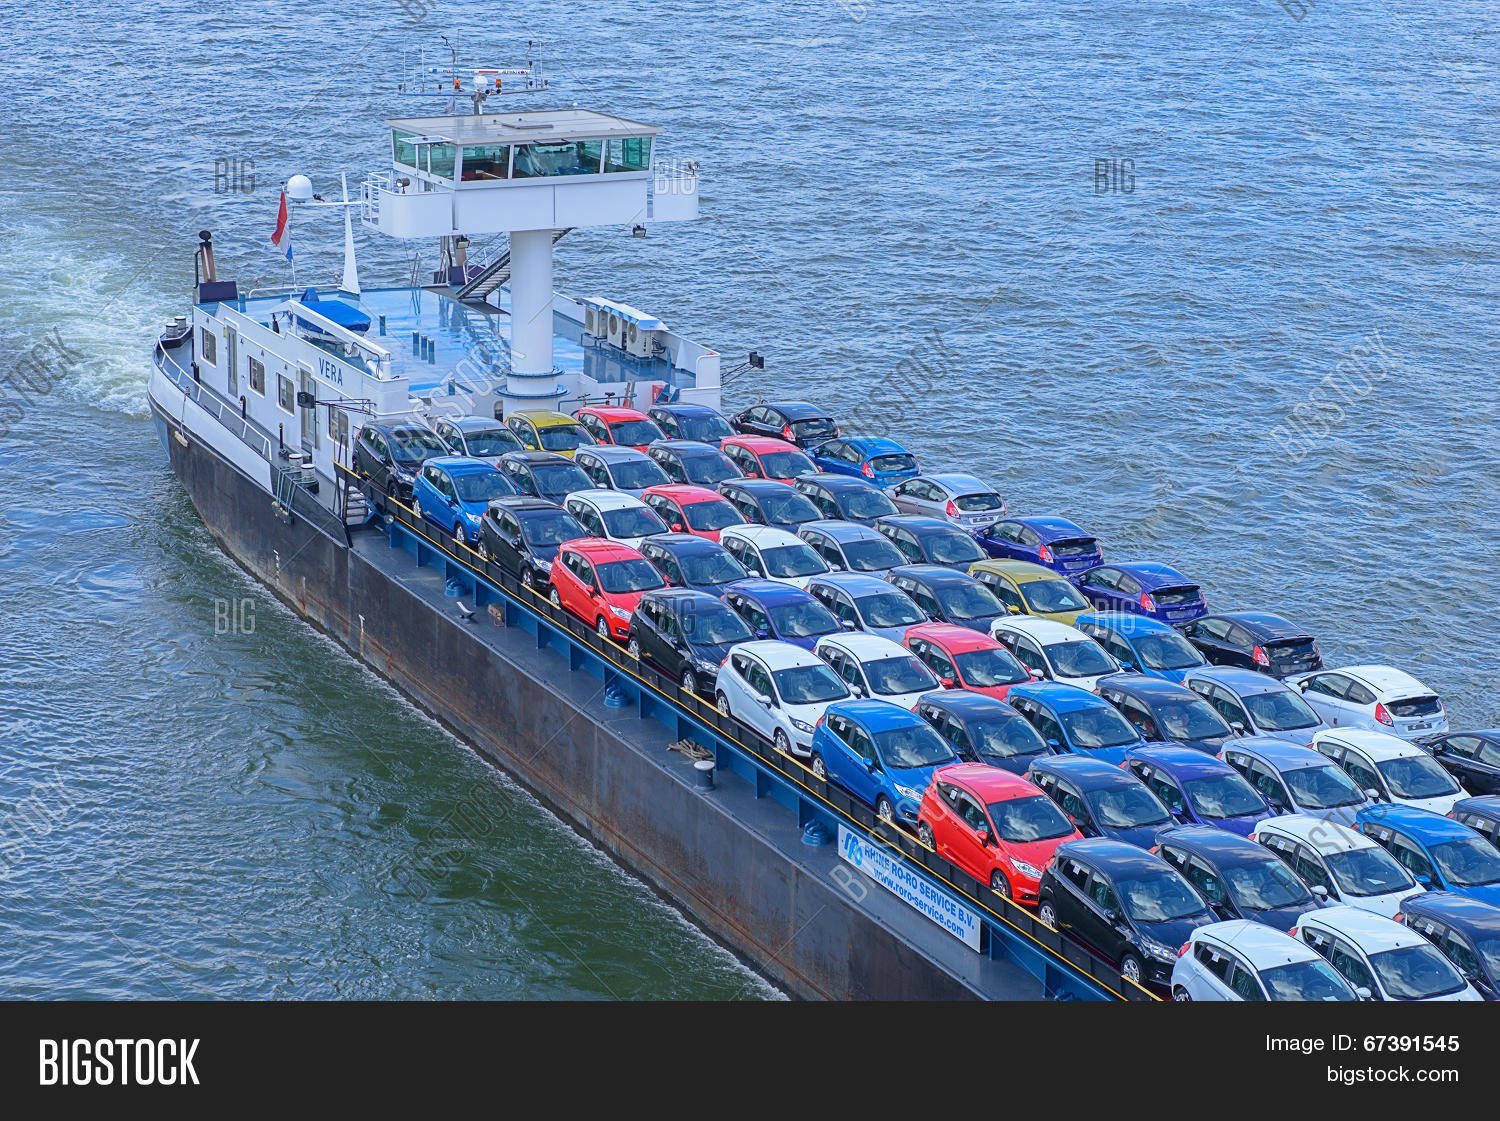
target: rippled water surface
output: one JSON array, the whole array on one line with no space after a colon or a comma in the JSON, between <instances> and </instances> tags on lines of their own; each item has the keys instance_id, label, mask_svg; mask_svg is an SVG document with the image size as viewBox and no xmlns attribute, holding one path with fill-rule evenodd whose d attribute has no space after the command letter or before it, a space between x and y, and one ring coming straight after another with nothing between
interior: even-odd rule
<instances>
[{"instance_id":1,"label":"rippled water surface","mask_svg":"<svg viewBox=\"0 0 1500 1121\"><path fill-rule=\"evenodd\" d=\"M704 220L633 239L618 229L575 233L558 250L561 287L628 300L731 356L761 349L768 368L730 383L728 404L765 392L810 397L909 442L929 463L962 463L993 476L1018 511L1065 513L1101 534L1111 557L1166 559L1204 582L1216 606L1277 608L1316 630L1331 661L1393 661L1442 690L1459 724L1500 723L1491 592L1500 491L1494 378L1497 44L1491 7L1467 0L1416 10L1394 4L1216 4L870 0L614 5L438 0L421 22L395 2L91 2L67 6L24 0L0 10L6 172L0 176L0 357L8 373L47 331L80 356L0 450L0 945L0 995L287 997L766 997L770 990L520 792L272 602L215 550L165 466L143 403L150 338L186 300L195 230L214 228L223 272L248 285L285 282L268 240L280 180L304 171L325 191L378 165L382 118L441 109L383 96L417 46L449 33L477 63L514 64L528 36L542 40L559 102L609 109L665 125L662 153L702 159ZM399 885L458 801L473 801L497 825L486 844L466 845L419 900ZM297 216L300 278L337 276L338 230ZM363 244L365 282L406 277L405 245ZM248 193L215 191L219 161L254 161ZM248 600L254 627L216 625L216 603Z\"/></svg>"}]
</instances>

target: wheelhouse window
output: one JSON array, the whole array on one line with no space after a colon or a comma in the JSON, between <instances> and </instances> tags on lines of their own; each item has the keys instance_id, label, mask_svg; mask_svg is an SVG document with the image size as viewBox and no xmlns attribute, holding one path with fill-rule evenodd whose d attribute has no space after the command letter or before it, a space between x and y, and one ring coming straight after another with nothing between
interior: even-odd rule
<instances>
[{"instance_id":1,"label":"wheelhouse window","mask_svg":"<svg viewBox=\"0 0 1500 1121\"><path fill-rule=\"evenodd\" d=\"M511 149L509 145L472 145L463 147L461 179L466 182L471 181L502 180L509 178Z\"/></svg>"},{"instance_id":2,"label":"wheelhouse window","mask_svg":"<svg viewBox=\"0 0 1500 1121\"><path fill-rule=\"evenodd\" d=\"M513 178L551 177L598 173L601 165L601 140L539 143L516 146L513 171Z\"/></svg>"},{"instance_id":3,"label":"wheelhouse window","mask_svg":"<svg viewBox=\"0 0 1500 1121\"><path fill-rule=\"evenodd\" d=\"M290 414L294 413L295 395L294 383L284 376L278 376L278 405L284 411Z\"/></svg>"},{"instance_id":4,"label":"wheelhouse window","mask_svg":"<svg viewBox=\"0 0 1500 1121\"><path fill-rule=\"evenodd\" d=\"M646 171L650 165L652 137L636 137L610 140L606 146L603 169L607 172L621 172Z\"/></svg>"},{"instance_id":5,"label":"wheelhouse window","mask_svg":"<svg viewBox=\"0 0 1500 1121\"><path fill-rule=\"evenodd\" d=\"M207 326L200 328L200 335L201 339L200 350L203 361L210 365L217 366L216 352L217 334Z\"/></svg>"},{"instance_id":6,"label":"wheelhouse window","mask_svg":"<svg viewBox=\"0 0 1500 1121\"><path fill-rule=\"evenodd\" d=\"M265 391L265 370L264 363L253 357L248 359L250 389L264 397Z\"/></svg>"}]
</instances>

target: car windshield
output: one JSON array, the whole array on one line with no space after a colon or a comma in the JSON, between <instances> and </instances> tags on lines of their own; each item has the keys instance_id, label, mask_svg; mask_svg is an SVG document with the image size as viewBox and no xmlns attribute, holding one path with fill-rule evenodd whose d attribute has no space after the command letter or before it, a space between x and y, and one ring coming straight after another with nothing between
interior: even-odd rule
<instances>
[{"instance_id":1,"label":"car windshield","mask_svg":"<svg viewBox=\"0 0 1500 1121\"><path fill-rule=\"evenodd\" d=\"M767 478L795 478L802 475L815 473L817 469L810 459L802 452L786 451L775 451L761 454L759 458L762 472Z\"/></svg>"},{"instance_id":2,"label":"car windshield","mask_svg":"<svg viewBox=\"0 0 1500 1121\"><path fill-rule=\"evenodd\" d=\"M697 585L718 585L745 578L750 575L733 556L722 550L716 550L711 552L693 553L678 558L685 582Z\"/></svg>"},{"instance_id":3,"label":"car windshield","mask_svg":"<svg viewBox=\"0 0 1500 1121\"><path fill-rule=\"evenodd\" d=\"M1056 675L1063 677L1085 677L1107 674L1115 671L1117 667L1108 654L1092 639L1076 639L1044 646L1044 651Z\"/></svg>"},{"instance_id":4,"label":"car windshield","mask_svg":"<svg viewBox=\"0 0 1500 1121\"><path fill-rule=\"evenodd\" d=\"M1175 874L1166 872L1134 879L1117 881L1115 885L1125 911L1134 922L1163 922L1183 919L1204 913L1205 906L1202 900L1185 881Z\"/></svg>"},{"instance_id":5,"label":"car windshield","mask_svg":"<svg viewBox=\"0 0 1500 1121\"><path fill-rule=\"evenodd\" d=\"M1015 658L1002 648L996 647L958 654L953 658L965 685L974 688L1000 687L1029 681L1030 677L1025 668Z\"/></svg>"},{"instance_id":6,"label":"car windshield","mask_svg":"<svg viewBox=\"0 0 1500 1121\"><path fill-rule=\"evenodd\" d=\"M1133 646L1144 667L1155 670L1178 670L1207 664L1204 656L1179 633L1142 635L1134 639Z\"/></svg>"},{"instance_id":7,"label":"car windshield","mask_svg":"<svg viewBox=\"0 0 1500 1121\"><path fill-rule=\"evenodd\" d=\"M828 567L811 548L805 544L772 547L761 551L760 556L768 576L775 578L791 578L826 573Z\"/></svg>"},{"instance_id":8,"label":"car windshield","mask_svg":"<svg viewBox=\"0 0 1500 1121\"><path fill-rule=\"evenodd\" d=\"M1059 714L1057 718L1065 730L1072 747L1085 750L1111 748L1141 743L1139 734L1111 705L1102 704Z\"/></svg>"},{"instance_id":9,"label":"car windshield","mask_svg":"<svg viewBox=\"0 0 1500 1121\"><path fill-rule=\"evenodd\" d=\"M691 502L682 508L682 514L689 529L701 532L720 531L730 526L744 523L744 519L727 500Z\"/></svg>"},{"instance_id":10,"label":"car windshield","mask_svg":"<svg viewBox=\"0 0 1500 1121\"><path fill-rule=\"evenodd\" d=\"M464 503L485 503L503 497L514 495L517 490L499 471L465 473L451 476L457 498Z\"/></svg>"},{"instance_id":11,"label":"car windshield","mask_svg":"<svg viewBox=\"0 0 1500 1121\"><path fill-rule=\"evenodd\" d=\"M392 433L389 445L393 459L398 463L409 466L415 466L434 456L448 454L448 448L434 435L425 431L411 430L399 430Z\"/></svg>"},{"instance_id":12,"label":"car windshield","mask_svg":"<svg viewBox=\"0 0 1500 1121\"><path fill-rule=\"evenodd\" d=\"M895 505L884 493L878 490L861 488L850 492L843 497L842 508L846 517L858 519L862 518L873 519L899 513L899 509Z\"/></svg>"},{"instance_id":13,"label":"car windshield","mask_svg":"<svg viewBox=\"0 0 1500 1121\"><path fill-rule=\"evenodd\" d=\"M734 431L723 417L716 415L705 415L701 416L684 416L676 418L683 439L718 445L722 439L736 435Z\"/></svg>"},{"instance_id":14,"label":"car windshield","mask_svg":"<svg viewBox=\"0 0 1500 1121\"><path fill-rule=\"evenodd\" d=\"M720 453L714 452L695 455L681 455L679 460L682 471L688 482L710 488L725 480L740 477L740 473L727 458Z\"/></svg>"},{"instance_id":15,"label":"car windshield","mask_svg":"<svg viewBox=\"0 0 1500 1121\"><path fill-rule=\"evenodd\" d=\"M848 698L850 693L840 677L828 665L820 664L802 666L775 671L773 675L778 693L784 704L809 704L824 703Z\"/></svg>"},{"instance_id":16,"label":"car windshield","mask_svg":"<svg viewBox=\"0 0 1500 1121\"><path fill-rule=\"evenodd\" d=\"M914 657L908 655L889 657L863 663L865 674L873 692L883 695L895 695L933 690L939 687L938 681L928 668Z\"/></svg>"},{"instance_id":17,"label":"car windshield","mask_svg":"<svg viewBox=\"0 0 1500 1121\"><path fill-rule=\"evenodd\" d=\"M560 452L573 451L580 447L595 443L582 427L575 424L540 427L537 432L542 448L547 451Z\"/></svg>"},{"instance_id":18,"label":"car windshield","mask_svg":"<svg viewBox=\"0 0 1500 1121\"><path fill-rule=\"evenodd\" d=\"M1231 901L1242 911L1263 911L1291 907L1314 907L1315 900L1305 884L1278 857L1270 856L1265 859L1219 868L1220 873Z\"/></svg>"},{"instance_id":19,"label":"car windshield","mask_svg":"<svg viewBox=\"0 0 1500 1121\"><path fill-rule=\"evenodd\" d=\"M934 766L957 761L957 755L925 721L872 733L881 759L888 768L903 769Z\"/></svg>"},{"instance_id":20,"label":"car windshield","mask_svg":"<svg viewBox=\"0 0 1500 1121\"><path fill-rule=\"evenodd\" d=\"M999 495L991 492L984 492L956 496L952 501L955 507L962 512L970 513L992 511L1001 511L1004 507L1004 503Z\"/></svg>"},{"instance_id":21,"label":"car windshield","mask_svg":"<svg viewBox=\"0 0 1500 1121\"><path fill-rule=\"evenodd\" d=\"M1208 739L1232 736L1232 731L1225 721L1207 702L1200 699L1158 702L1152 710L1164 738L1175 740Z\"/></svg>"},{"instance_id":22,"label":"car windshield","mask_svg":"<svg viewBox=\"0 0 1500 1121\"><path fill-rule=\"evenodd\" d=\"M1084 795L1095 822L1104 827L1113 828L1134 828L1168 823L1170 814L1162 803L1141 783L1132 783L1097 790Z\"/></svg>"},{"instance_id":23,"label":"car windshield","mask_svg":"<svg viewBox=\"0 0 1500 1121\"><path fill-rule=\"evenodd\" d=\"M848 542L842 545L842 551L849 568L857 572L881 571L904 565L905 559L892 542L883 537Z\"/></svg>"},{"instance_id":24,"label":"car windshield","mask_svg":"<svg viewBox=\"0 0 1500 1121\"><path fill-rule=\"evenodd\" d=\"M1081 611L1089 609L1089 604L1071 584L1062 580L1035 580L1020 585L1021 595L1029 610L1035 613L1047 613Z\"/></svg>"},{"instance_id":25,"label":"car windshield","mask_svg":"<svg viewBox=\"0 0 1500 1121\"><path fill-rule=\"evenodd\" d=\"M602 564L597 567L599 582L605 592L613 594L626 594L640 592L664 587L665 583L657 569L643 558L631 558Z\"/></svg>"},{"instance_id":26,"label":"car windshield","mask_svg":"<svg viewBox=\"0 0 1500 1121\"><path fill-rule=\"evenodd\" d=\"M641 506L602 510L601 514L607 533L613 538L641 538L665 531L666 527L658 516L648 508Z\"/></svg>"},{"instance_id":27,"label":"car windshield","mask_svg":"<svg viewBox=\"0 0 1500 1121\"><path fill-rule=\"evenodd\" d=\"M739 615L721 603L695 605L685 610L680 620L682 631L689 642L696 645L721 646L750 640L753 636L749 627Z\"/></svg>"},{"instance_id":28,"label":"car windshield","mask_svg":"<svg viewBox=\"0 0 1500 1121\"><path fill-rule=\"evenodd\" d=\"M609 467L610 477L617 489L628 490L643 490L649 487L665 484L671 481L659 465L649 459L633 460L613 464Z\"/></svg>"},{"instance_id":29,"label":"car windshield","mask_svg":"<svg viewBox=\"0 0 1500 1121\"><path fill-rule=\"evenodd\" d=\"M1359 896L1376 896L1409 889L1414 886L1412 879L1387 851L1377 846L1325 854L1324 860L1343 893Z\"/></svg>"},{"instance_id":30,"label":"car windshield","mask_svg":"<svg viewBox=\"0 0 1500 1121\"><path fill-rule=\"evenodd\" d=\"M537 487L543 494L560 495L589 488L593 485L581 469L572 464L549 464L532 468L532 473Z\"/></svg>"},{"instance_id":31,"label":"car windshield","mask_svg":"<svg viewBox=\"0 0 1500 1121\"><path fill-rule=\"evenodd\" d=\"M821 515L808 499L799 492L773 494L762 498L760 505L767 523L790 524L798 524L819 519Z\"/></svg>"},{"instance_id":32,"label":"car windshield","mask_svg":"<svg viewBox=\"0 0 1500 1121\"><path fill-rule=\"evenodd\" d=\"M874 457L870 462L871 467L874 471L882 473L894 473L915 470L917 466L915 458L909 454L887 454Z\"/></svg>"},{"instance_id":33,"label":"car windshield","mask_svg":"<svg viewBox=\"0 0 1500 1121\"><path fill-rule=\"evenodd\" d=\"M982 619L1006 614L1005 609L991 591L982 585L975 583L942 587L933 591L945 616L950 619Z\"/></svg>"},{"instance_id":34,"label":"car windshield","mask_svg":"<svg viewBox=\"0 0 1500 1121\"><path fill-rule=\"evenodd\" d=\"M1370 955L1370 963L1382 987L1391 998L1399 1001L1428 999L1461 991L1468 985L1456 968L1435 946L1424 943L1377 952Z\"/></svg>"},{"instance_id":35,"label":"car windshield","mask_svg":"<svg viewBox=\"0 0 1500 1121\"><path fill-rule=\"evenodd\" d=\"M1281 772L1298 806L1313 809L1328 809L1360 803L1365 800L1365 796L1342 770L1331 764L1326 764L1293 769Z\"/></svg>"},{"instance_id":36,"label":"car windshield","mask_svg":"<svg viewBox=\"0 0 1500 1121\"><path fill-rule=\"evenodd\" d=\"M777 635L787 638L805 638L831 634L842 630L837 620L826 608L814 600L810 599L804 601L777 605L767 609Z\"/></svg>"},{"instance_id":37,"label":"car windshield","mask_svg":"<svg viewBox=\"0 0 1500 1121\"><path fill-rule=\"evenodd\" d=\"M977 752L982 755L997 758L1007 758L1044 754L1049 751L1039 732L1024 718L1018 714L1001 716L972 721L966 727Z\"/></svg>"},{"instance_id":38,"label":"car windshield","mask_svg":"<svg viewBox=\"0 0 1500 1121\"><path fill-rule=\"evenodd\" d=\"M987 555L974 539L960 530L955 529L950 532L935 532L925 536L921 541L926 555L933 563L944 564L967 564L986 559Z\"/></svg>"},{"instance_id":39,"label":"car windshield","mask_svg":"<svg viewBox=\"0 0 1500 1121\"><path fill-rule=\"evenodd\" d=\"M1265 803L1248 783L1235 771L1203 778L1186 780L1183 785L1185 795L1190 805L1199 817L1214 819L1234 818L1267 811Z\"/></svg>"},{"instance_id":40,"label":"car windshield","mask_svg":"<svg viewBox=\"0 0 1500 1121\"><path fill-rule=\"evenodd\" d=\"M1247 695L1241 698L1257 728L1268 731L1287 731L1317 726L1321 722L1318 716L1293 689L1280 689L1273 691Z\"/></svg>"},{"instance_id":41,"label":"car windshield","mask_svg":"<svg viewBox=\"0 0 1500 1121\"><path fill-rule=\"evenodd\" d=\"M1320 958L1268 968L1259 974L1271 1001L1356 1001L1358 997L1341 975L1325 960Z\"/></svg>"},{"instance_id":42,"label":"car windshield","mask_svg":"<svg viewBox=\"0 0 1500 1121\"><path fill-rule=\"evenodd\" d=\"M1051 800L1043 795L1033 795L987 805L990 817L1001 839L1009 843L1028 843L1073 835L1074 827Z\"/></svg>"},{"instance_id":43,"label":"car windshield","mask_svg":"<svg viewBox=\"0 0 1500 1121\"><path fill-rule=\"evenodd\" d=\"M793 422L791 426L795 435L800 439L810 439L836 436L837 426L831 418L819 417Z\"/></svg>"},{"instance_id":44,"label":"car windshield","mask_svg":"<svg viewBox=\"0 0 1500 1121\"><path fill-rule=\"evenodd\" d=\"M898 627L914 625L925 621L925 617L910 598L899 592L871 594L857 600L857 606L867 627Z\"/></svg>"},{"instance_id":45,"label":"car windshield","mask_svg":"<svg viewBox=\"0 0 1500 1121\"><path fill-rule=\"evenodd\" d=\"M655 424L647 420L635 419L613 422L609 425L611 438L616 445L633 446L644 446L661 439L662 434Z\"/></svg>"},{"instance_id":46,"label":"car windshield","mask_svg":"<svg viewBox=\"0 0 1500 1121\"><path fill-rule=\"evenodd\" d=\"M478 431L464 432L464 438L470 455L482 457L495 457L509 452L521 450L520 442L514 434L503 427Z\"/></svg>"},{"instance_id":47,"label":"car windshield","mask_svg":"<svg viewBox=\"0 0 1500 1121\"><path fill-rule=\"evenodd\" d=\"M1429 852L1445 880L1454 885L1468 887L1500 883L1500 852L1488 842L1476 837L1466 837L1430 846Z\"/></svg>"},{"instance_id":48,"label":"car windshield","mask_svg":"<svg viewBox=\"0 0 1500 1121\"><path fill-rule=\"evenodd\" d=\"M1377 768L1395 796L1405 798L1434 798L1458 793L1460 788L1446 770L1430 756L1424 755L1394 758L1376 764Z\"/></svg>"},{"instance_id":49,"label":"car windshield","mask_svg":"<svg viewBox=\"0 0 1500 1121\"><path fill-rule=\"evenodd\" d=\"M559 509L554 511L542 510L533 513L529 512L520 517L522 539L529 545L536 547L555 546L587 536L587 532L571 514Z\"/></svg>"}]
</instances>

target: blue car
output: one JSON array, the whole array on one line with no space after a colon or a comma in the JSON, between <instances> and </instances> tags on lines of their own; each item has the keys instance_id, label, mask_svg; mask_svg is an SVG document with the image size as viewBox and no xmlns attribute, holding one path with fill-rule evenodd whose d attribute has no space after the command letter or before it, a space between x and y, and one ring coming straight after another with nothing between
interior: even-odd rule
<instances>
[{"instance_id":1,"label":"blue car","mask_svg":"<svg viewBox=\"0 0 1500 1121\"><path fill-rule=\"evenodd\" d=\"M1464 799L1454 804L1448 816L1470 827L1482 835L1500 850L1500 795L1484 795Z\"/></svg>"},{"instance_id":2,"label":"blue car","mask_svg":"<svg viewBox=\"0 0 1500 1121\"><path fill-rule=\"evenodd\" d=\"M1314 735L1329 728L1302 697L1300 692L1269 675L1239 667L1210 666L1188 671L1183 684L1200 695L1240 734L1275 738L1301 746L1311 746Z\"/></svg>"},{"instance_id":3,"label":"blue car","mask_svg":"<svg viewBox=\"0 0 1500 1121\"><path fill-rule=\"evenodd\" d=\"M811 652L819 638L847 629L811 594L781 581L753 577L732 583L724 592L724 602L745 620L757 639L774 639L790 643Z\"/></svg>"},{"instance_id":4,"label":"blue car","mask_svg":"<svg viewBox=\"0 0 1500 1121\"><path fill-rule=\"evenodd\" d=\"M813 773L843 788L855 798L873 807L881 819L915 826L922 797L937 768L959 761L956 755L927 722L899 705L880 700L851 700L831 704L813 734L810 763Z\"/></svg>"},{"instance_id":5,"label":"blue car","mask_svg":"<svg viewBox=\"0 0 1500 1121\"><path fill-rule=\"evenodd\" d=\"M1220 760L1195 749L1177 746L1153 745L1127 751L1126 767L1146 784L1181 822L1215 827L1247 838L1257 822L1274 815L1267 803L1238 771Z\"/></svg>"},{"instance_id":6,"label":"blue car","mask_svg":"<svg viewBox=\"0 0 1500 1121\"><path fill-rule=\"evenodd\" d=\"M1054 752L1079 754L1117 766L1125 761L1127 750L1146 746L1146 741L1112 704L1082 688L1057 682L1030 682L1011 686L1006 700L1032 723Z\"/></svg>"},{"instance_id":7,"label":"blue car","mask_svg":"<svg viewBox=\"0 0 1500 1121\"><path fill-rule=\"evenodd\" d=\"M1181 874L1198 890L1221 920L1246 919L1289 933L1303 913L1323 906L1319 900L1282 859L1255 841L1218 829L1197 825L1168 828L1159 833L1154 851Z\"/></svg>"},{"instance_id":8,"label":"blue car","mask_svg":"<svg viewBox=\"0 0 1500 1121\"><path fill-rule=\"evenodd\" d=\"M1103 554L1097 539L1064 517L1044 517L1011 518L999 521L976 535L976 540L991 557L1021 560L1047 567L1068 578L1073 578L1103 562Z\"/></svg>"},{"instance_id":9,"label":"blue car","mask_svg":"<svg viewBox=\"0 0 1500 1121\"><path fill-rule=\"evenodd\" d=\"M900 643L910 627L927 621L926 616L906 594L885 581L872 576L845 572L835 572L811 577L806 591L824 605L843 624Z\"/></svg>"},{"instance_id":10,"label":"blue car","mask_svg":"<svg viewBox=\"0 0 1500 1121\"><path fill-rule=\"evenodd\" d=\"M1097 682L1098 695L1115 706L1146 741L1180 745L1215 756L1235 734L1223 717L1196 692L1181 685L1140 674L1114 674Z\"/></svg>"},{"instance_id":11,"label":"blue car","mask_svg":"<svg viewBox=\"0 0 1500 1121\"><path fill-rule=\"evenodd\" d=\"M710 407L702 405L676 403L653 405L646 414L661 430L669 440L698 442L717 448L722 439L735 435L734 430L725 417Z\"/></svg>"},{"instance_id":12,"label":"blue car","mask_svg":"<svg viewBox=\"0 0 1500 1121\"><path fill-rule=\"evenodd\" d=\"M931 692L918 701L914 711L931 725L962 759L992 766L1024 776L1033 761L1053 753L1033 725L1008 703L964 688Z\"/></svg>"},{"instance_id":13,"label":"blue car","mask_svg":"<svg viewBox=\"0 0 1500 1121\"><path fill-rule=\"evenodd\" d=\"M413 484L413 508L416 514L449 533L460 543L476 545L480 539L480 524L489 503L496 499L516 495L518 491L499 470L484 460L458 456L438 456L425 461Z\"/></svg>"},{"instance_id":14,"label":"blue car","mask_svg":"<svg viewBox=\"0 0 1500 1121\"><path fill-rule=\"evenodd\" d=\"M1208 609L1200 587L1176 570L1166 565L1152 562L1101 565L1089 570L1075 580L1079 590L1099 611L1142 615L1173 625L1186 624L1207 614Z\"/></svg>"},{"instance_id":15,"label":"blue car","mask_svg":"<svg viewBox=\"0 0 1500 1121\"><path fill-rule=\"evenodd\" d=\"M1188 672L1208 666L1202 653L1173 627L1143 615L1128 615L1112 612L1085 612L1077 617L1073 625L1096 640L1128 670L1182 684Z\"/></svg>"},{"instance_id":16,"label":"blue car","mask_svg":"<svg viewBox=\"0 0 1500 1121\"><path fill-rule=\"evenodd\" d=\"M1169 811L1144 783L1124 769L1098 760L1076 755L1054 755L1038 758L1029 766L1026 777L1046 792L1086 837L1101 836L1145 848L1155 845L1157 834L1177 823Z\"/></svg>"},{"instance_id":17,"label":"blue car","mask_svg":"<svg viewBox=\"0 0 1500 1121\"><path fill-rule=\"evenodd\" d=\"M1433 942L1487 1001L1500 1001L1500 910L1467 897L1445 892L1430 891L1407 897L1401 904L1401 917L1405 924Z\"/></svg>"},{"instance_id":18,"label":"blue car","mask_svg":"<svg viewBox=\"0 0 1500 1121\"><path fill-rule=\"evenodd\" d=\"M897 515L879 518L874 527L893 543L909 564L939 565L966 573L972 563L985 559L986 555L971 535L948 520L917 515Z\"/></svg>"},{"instance_id":19,"label":"blue car","mask_svg":"<svg viewBox=\"0 0 1500 1121\"><path fill-rule=\"evenodd\" d=\"M1500 906L1500 851L1473 829L1447 817L1406 805L1386 803L1368 806L1357 813L1355 828L1383 846L1425 888L1452 892L1495 906Z\"/></svg>"},{"instance_id":20,"label":"blue car","mask_svg":"<svg viewBox=\"0 0 1500 1121\"><path fill-rule=\"evenodd\" d=\"M874 437L849 437L827 440L810 447L807 452L821 471L864 478L883 489L919 475L919 466L915 457L898 443L890 439Z\"/></svg>"},{"instance_id":21,"label":"blue car","mask_svg":"<svg viewBox=\"0 0 1500 1121\"><path fill-rule=\"evenodd\" d=\"M946 622L988 635L995 620L1009 615L1009 611L986 585L970 576L946 567L928 564L911 564L892 570L887 577L889 583L906 593L932 621Z\"/></svg>"},{"instance_id":22,"label":"blue car","mask_svg":"<svg viewBox=\"0 0 1500 1121\"><path fill-rule=\"evenodd\" d=\"M692 534L673 532L645 537L638 549L659 571L669 586L701 591L722 599L730 585L749 577L750 573L720 544Z\"/></svg>"}]
</instances>

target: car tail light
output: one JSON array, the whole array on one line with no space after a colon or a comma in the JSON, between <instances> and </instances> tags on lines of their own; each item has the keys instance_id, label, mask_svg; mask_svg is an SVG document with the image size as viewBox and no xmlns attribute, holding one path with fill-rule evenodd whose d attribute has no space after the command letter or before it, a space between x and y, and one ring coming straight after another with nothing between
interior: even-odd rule
<instances>
[{"instance_id":1,"label":"car tail light","mask_svg":"<svg viewBox=\"0 0 1500 1121\"><path fill-rule=\"evenodd\" d=\"M815 728L820 727L824 723L825 717L824 715L820 715L816 721L814 726Z\"/></svg>"},{"instance_id":2,"label":"car tail light","mask_svg":"<svg viewBox=\"0 0 1500 1121\"><path fill-rule=\"evenodd\" d=\"M789 442L793 442L794 436L791 425L788 424L783 427L782 432L784 438Z\"/></svg>"},{"instance_id":3,"label":"car tail light","mask_svg":"<svg viewBox=\"0 0 1500 1121\"><path fill-rule=\"evenodd\" d=\"M1159 855L1160 849L1160 845L1153 845L1147 850L1153 855Z\"/></svg>"},{"instance_id":4,"label":"car tail light","mask_svg":"<svg viewBox=\"0 0 1500 1121\"><path fill-rule=\"evenodd\" d=\"M1179 949L1177 953L1177 957L1180 958L1184 956L1189 950L1191 946L1191 942L1185 942Z\"/></svg>"},{"instance_id":5,"label":"car tail light","mask_svg":"<svg viewBox=\"0 0 1500 1121\"><path fill-rule=\"evenodd\" d=\"M1289 936L1295 938L1299 936L1300 931L1300 927L1294 925L1289 932Z\"/></svg>"},{"instance_id":6,"label":"car tail light","mask_svg":"<svg viewBox=\"0 0 1500 1121\"><path fill-rule=\"evenodd\" d=\"M1156 610L1156 604L1149 592L1143 592L1140 598L1139 602L1140 610L1148 612Z\"/></svg>"},{"instance_id":7,"label":"car tail light","mask_svg":"<svg viewBox=\"0 0 1500 1121\"><path fill-rule=\"evenodd\" d=\"M1050 563L1053 559L1053 555L1051 550L1046 544L1042 544L1039 548L1039 559L1045 563Z\"/></svg>"},{"instance_id":8,"label":"car tail light","mask_svg":"<svg viewBox=\"0 0 1500 1121\"><path fill-rule=\"evenodd\" d=\"M872 464L867 461L861 465L861 473L866 477L872 479L874 478L874 472Z\"/></svg>"},{"instance_id":9,"label":"car tail light","mask_svg":"<svg viewBox=\"0 0 1500 1121\"><path fill-rule=\"evenodd\" d=\"M1271 663L1269 658L1262 646L1255 645L1252 652L1252 656L1255 663L1260 666L1269 667Z\"/></svg>"},{"instance_id":10,"label":"car tail light","mask_svg":"<svg viewBox=\"0 0 1500 1121\"><path fill-rule=\"evenodd\" d=\"M1405 924L1405 918L1403 912L1398 911L1393 917L1394 921Z\"/></svg>"},{"instance_id":11,"label":"car tail light","mask_svg":"<svg viewBox=\"0 0 1500 1121\"><path fill-rule=\"evenodd\" d=\"M1389 726L1394 726L1393 719L1383 703L1377 702L1374 712L1375 719L1380 723Z\"/></svg>"},{"instance_id":12,"label":"car tail light","mask_svg":"<svg viewBox=\"0 0 1500 1121\"><path fill-rule=\"evenodd\" d=\"M947 503L945 509L946 514L950 517L956 517L958 514L958 510L954 502L950 500Z\"/></svg>"}]
</instances>

